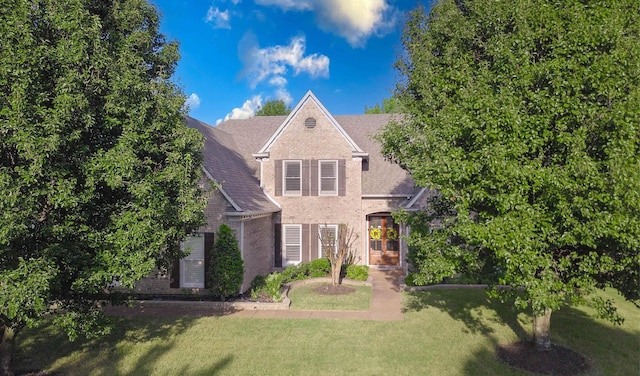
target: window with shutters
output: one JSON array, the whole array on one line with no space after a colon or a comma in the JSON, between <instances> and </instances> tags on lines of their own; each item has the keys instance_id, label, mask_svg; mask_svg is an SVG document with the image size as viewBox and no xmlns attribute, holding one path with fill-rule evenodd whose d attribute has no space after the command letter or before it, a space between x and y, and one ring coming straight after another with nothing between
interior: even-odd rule
<instances>
[{"instance_id":1,"label":"window with shutters","mask_svg":"<svg viewBox=\"0 0 640 376\"><path fill-rule=\"evenodd\" d=\"M328 257L326 255L327 251L331 250L335 253L337 253L338 247L337 237L338 233L338 225L319 225L318 227L319 249L318 258Z\"/></svg>"},{"instance_id":2,"label":"window with shutters","mask_svg":"<svg viewBox=\"0 0 640 376\"><path fill-rule=\"evenodd\" d=\"M283 193L286 195L302 195L302 161L295 161L287 160L283 162L283 168L284 172L283 177Z\"/></svg>"},{"instance_id":3,"label":"window with shutters","mask_svg":"<svg viewBox=\"0 0 640 376\"><path fill-rule=\"evenodd\" d=\"M301 263L302 238L302 225L283 225L283 266L294 265Z\"/></svg>"},{"instance_id":4,"label":"window with shutters","mask_svg":"<svg viewBox=\"0 0 640 376\"><path fill-rule=\"evenodd\" d=\"M338 195L338 161L334 160L330 161L322 160L319 163L319 178L320 184L319 191L319 195Z\"/></svg>"},{"instance_id":5,"label":"window with shutters","mask_svg":"<svg viewBox=\"0 0 640 376\"><path fill-rule=\"evenodd\" d=\"M181 244L181 249L184 251L190 251L189 255L180 260L180 287L189 288L205 288L205 257L204 236L200 235L194 235L186 238Z\"/></svg>"}]
</instances>

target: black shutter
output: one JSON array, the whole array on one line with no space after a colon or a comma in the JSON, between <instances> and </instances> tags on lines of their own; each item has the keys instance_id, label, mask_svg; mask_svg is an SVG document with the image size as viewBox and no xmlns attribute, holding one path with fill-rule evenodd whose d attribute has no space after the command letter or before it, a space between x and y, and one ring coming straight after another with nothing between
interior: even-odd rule
<instances>
[{"instance_id":1,"label":"black shutter","mask_svg":"<svg viewBox=\"0 0 640 376\"><path fill-rule=\"evenodd\" d=\"M275 165L275 195L278 196L282 196L282 187L283 173L282 169L283 164L282 160L276 160L274 161Z\"/></svg>"},{"instance_id":2,"label":"black shutter","mask_svg":"<svg viewBox=\"0 0 640 376\"><path fill-rule=\"evenodd\" d=\"M170 288L180 288L180 261L179 259L175 259L172 263L170 273Z\"/></svg>"},{"instance_id":3,"label":"black shutter","mask_svg":"<svg viewBox=\"0 0 640 376\"><path fill-rule=\"evenodd\" d=\"M342 159L338 160L338 195L341 196L345 196L346 194L346 163L345 159Z\"/></svg>"},{"instance_id":4,"label":"black shutter","mask_svg":"<svg viewBox=\"0 0 640 376\"><path fill-rule=\"evenodd\" d=\"M315 244L319 244L319 228L318 224L311 224L310 227L310 234L309 238L310 246L310 260L312 260L316 259L318 254L318 250L315 246Z\"/></svg>"},{"instance_id":5,"label":"black shutter","mask_svg":"<svg viewBox=\"0 0 640 376\"><path fill-rule=\"evenodd\" d=\"M214 239L214 233L209 232L205 232L204 235L204 274L205 288L211 288L211 285L209 275L209 271L211 264L211 256L213 251Z\"/></svg>"},{"instance_id":6,"label":"black shutter","mask_svg":"<svg viewBox=\"0 0 640 376\"><path fill-rule=\"evenodd\" d=\"M310 164L311 160L302 160L302 170L301 174L302 184L302 196L309 196L310 194Z\"/></svg>"},{"instance_id":7,"label":"black shutter","mask_svg":"<svg viewBox=\"0 0 640 376\"><path fill-rule=\"evenodd\" d=\"M318 164L319 164L318 160L311 160L311 195L316 196L320 195L319 194L318 173Z\"/></svg>"},{"instance_id":8,"label":"black shutter","mask_svg":"<svg viewBox=\"0 0 640 376\"><path fill-rule=\"evenodd\" d=\"M274 248L275 252L274 265L276 267L282 267L282 257L281 236L282 228L281 224L277 223L275 224L274 225Z\"/></svg>"},{"instance_id":9,"label":"black shutter","mask_svg":"<svg viewBox=\"0 0 640 376\"><path fill-rule=\"evenodd\" d=\"M310 225L308 224L302 224L302 257L301 262L305 262L310 261L309 239L310 233L309 235L310 229L309 230Z\"/></svg>"}]
</instances>

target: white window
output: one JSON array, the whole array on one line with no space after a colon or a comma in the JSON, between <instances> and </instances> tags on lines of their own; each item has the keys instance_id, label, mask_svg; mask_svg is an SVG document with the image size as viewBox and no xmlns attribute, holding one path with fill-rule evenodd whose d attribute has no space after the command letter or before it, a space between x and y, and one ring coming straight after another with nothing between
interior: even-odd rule
<instances>
[{"instance_id":1,"label":"white window","mask_svg":"<svg viewBox=\"0 0 640 376\"><path fill-rule=\"evenodd\" d=\"M320 184L319 195L338 195L338 168L337 161L333 160L334 161L319 161L319 178Z\"/></svg>"},{"instance_id":2,"label":"white window","mask_svg":"<svg viewBox=\"0 0 640 376\"><path fill-rule=\"evenodd\" d=\"M188 256L180 260L180 287L189 288L204 288L205 284L204 236L200 235L194 235L186 238L181 244L181 249L190 252Z\"/></svg>"},{"instance_id":3,"label":"white window","mask_svg":"<svg viewBox=\"0 0 640 376\"><path fill-rule=\"evenodd\" d=\"M327 247L332 247L334 253L337 253L338 249L337 235L338 235L338 225L318 225L318 236L319 250L318 257L321 258L326 257L323 244L325 242Z\"/></svg>"},{"instance_id":4,"label":"white window","mask_svg":"<svg viewBox=\"0 0 640 376\"><path fill-rule=\"evenodd\" d=\"M301 260L302 238L302 225L283 225L283 230L284 234L283 239L284 245L283 266L299 264Z\"/></svg>"},{"instance_id":5,"label":"white window","mask_svg":"<svg viewBox=\"0 0 640 376\"><path fill-rule=\"evenodd\" d=\"M302 178L301 180L302 172L302 161L283 161L283 171L284 169L283 179L284 195L302 195Z\"/></svg>"}]
</instances>

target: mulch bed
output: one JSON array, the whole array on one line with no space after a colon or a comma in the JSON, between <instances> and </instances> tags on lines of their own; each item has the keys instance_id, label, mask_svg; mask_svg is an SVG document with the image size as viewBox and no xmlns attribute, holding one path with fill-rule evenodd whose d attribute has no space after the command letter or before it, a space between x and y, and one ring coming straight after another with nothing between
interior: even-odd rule
<instances>
[{"instance_id":1,"label":"mulch bed","mask_svg":"<svg viewBox=\"0 0 640 376\"><path fill-rule=\"evenodd\" d=\"M513 367L541 375L576 376L584 373L590 369L591 365L588 359L581 355L569 349L559 346L553 345L550 351L541 352L537 351L533 342L517 342L498 346L497 349L498 356L504 361Z\"/></svg>"}]
</instances>

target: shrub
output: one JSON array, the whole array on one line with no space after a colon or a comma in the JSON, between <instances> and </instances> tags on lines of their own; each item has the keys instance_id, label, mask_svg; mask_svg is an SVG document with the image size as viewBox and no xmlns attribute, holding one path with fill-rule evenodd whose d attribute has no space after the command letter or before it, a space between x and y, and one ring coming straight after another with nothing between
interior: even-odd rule
<instances>
[{"instance_id":1,"label":"shrub","mask_svg":"<svg viewBox=\"0 0 640 376\"><path fill-rule=\"evenodd\" d=\"M331 264L327 258L320 258L309 262L308 270L308 276L312 278L320 277L324 277L328 275L331 271Z\"/></svg>"},{"instance_id":2,"label":"shrub","mask_svg":"<svg viewBox=\"0 0 640 376\"><path fill-rule=\"evenodd\" d=\"M282 273L275 272L268 275L265 280L265 285L266 291L273 300L278 302L282 300L282 297L280 292L282 287L284 283Z\"/></svg>"},{"instance_id":3,"label":"shrub","mask_svg":"<svg viewBox=\"0 0 640 376\"><path fill-rule=\"evenodd\" d=\"M416 283L414 277L415 277L414 273L409 273L405 278L405 284L408 286L416 286Z\"/></svg>"},{"instance_id":4,"label":"shrub","mask_svg":"<svg viewBox=\"0 0 640 376\"><path fill-rule=\"evenodd\" d=\"M364 265L356 265L352 264L347 266L346 273L347 278L354 280L360 281L364 281L368 279L368 275L369 267Z\"/></svg>"},{"instance_id":5,"label":"shrub","mask_svg":"<svg viewBox=\"0 0 640 376\"><path fill-rule=\"evenodd\" d=\"M235 235L232 229L227 224L222 224L217 232L211 256L211 263L208 277L211 283L211 287L214 292L218 293L222 300L224 301L226 297L234 295L238 293L243 281L244 269L243 262Z\"/></svg>"},{"instance_id":6,"label":"shrub","mask_svg":"<svg viewBox=\"0 0 640 376\"><path fill-rule=\"evenodd\" d=\"M266 276L261 275L257 275L252 281L250 285L250 289L253 290L260 290L266 288Z\"/></svg>"}]
</instances>

